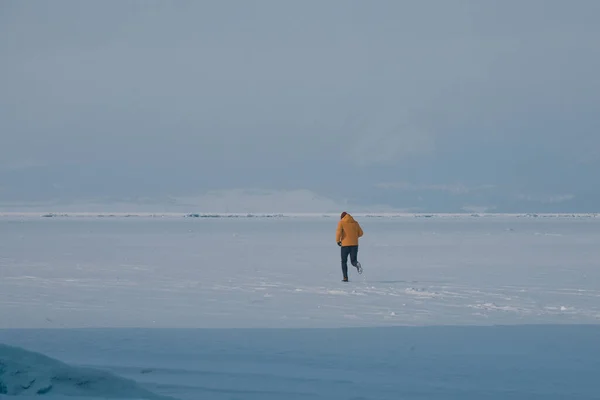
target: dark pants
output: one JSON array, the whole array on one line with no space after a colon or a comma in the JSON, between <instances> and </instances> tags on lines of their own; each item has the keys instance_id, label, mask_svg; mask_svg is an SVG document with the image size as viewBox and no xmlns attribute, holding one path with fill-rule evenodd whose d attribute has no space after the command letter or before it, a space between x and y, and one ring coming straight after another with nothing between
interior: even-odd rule
<instances>
[{"instance_id":1,"label":"dark pants","mask_svg":"<svg viewBox=\"0 0 600 400\"><path fill-rule=\"evenodd\" d=\"M343 275L344 279L348 277L348 268L347 263L348 255L350 256L351 264L356 267L357 265L357 261L358 246L341 246L341 262Z\"/></svg>"}]
</instances>

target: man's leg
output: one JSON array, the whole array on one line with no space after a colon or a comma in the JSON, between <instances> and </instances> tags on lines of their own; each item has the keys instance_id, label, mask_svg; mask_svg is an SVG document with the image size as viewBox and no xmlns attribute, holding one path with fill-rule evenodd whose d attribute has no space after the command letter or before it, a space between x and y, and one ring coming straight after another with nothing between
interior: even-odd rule
<instances>
[{"instance_id":1,"label":"man's leg","mask_svg":"<svg viewBox=\"0 0 600 400\"><path fill-rule=\"evenodd\" d=\"M357 258L358 249L358 245L356 246L351 246L349 255L350 255L351 264L355 267L356 267L358 272L362 274L362 267L358 261Z\"/></svg>"},{"instance_id":2,"label":"man's leg","mask_svg":"<svg viewBox=\"0 0 600 400\"><path fill-rule=\"evenodd\" d=\"M347 246L342 246L341 249L341 263L343 275L343 278L347 280L348 278L347 266L347 262L348 256L350 252L350 248Z\"/></svg>"}]
</instances>

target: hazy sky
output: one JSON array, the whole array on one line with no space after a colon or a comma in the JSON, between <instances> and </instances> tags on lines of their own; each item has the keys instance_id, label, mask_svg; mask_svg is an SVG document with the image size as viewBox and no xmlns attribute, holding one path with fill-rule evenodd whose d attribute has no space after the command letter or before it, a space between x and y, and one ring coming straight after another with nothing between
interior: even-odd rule
<instances>
[{"instance_id":1,"label":"hazy sky","mask_svg":"<svg viewBox=\"0 0 600 400\"><path fill-rule=\"evenodd\" d=\"M285 1L56 1L0 1L0 205L23 206L34 202L113 201L166 201L170 198L200 198L208 192L236 190L243 202L243 189L308 192L324 197L325 205L348 202L357 206L383 206L419 211L599 211L600 198L600 2L594 0L416 1Z\"/></svg>"}]
</instances>

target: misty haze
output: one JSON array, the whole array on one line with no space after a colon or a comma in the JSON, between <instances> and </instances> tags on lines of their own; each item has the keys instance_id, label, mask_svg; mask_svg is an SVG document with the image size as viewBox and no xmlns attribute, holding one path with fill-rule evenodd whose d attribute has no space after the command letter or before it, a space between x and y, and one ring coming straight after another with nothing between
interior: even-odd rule
<instances>
[{"instance_id":1,"label":"misty haze","mask_svg":"<svg viewBox=\"0 0 600 400\"><path fill-rule=\"evenodd\" d=\"M296 0L98 0L10 1L0 1L0 400L47 398L51 400L147 399L160 400L400 399L589 400L598 398L600 307L600 0L513 0Z\"/></svg>"}]
</instances>

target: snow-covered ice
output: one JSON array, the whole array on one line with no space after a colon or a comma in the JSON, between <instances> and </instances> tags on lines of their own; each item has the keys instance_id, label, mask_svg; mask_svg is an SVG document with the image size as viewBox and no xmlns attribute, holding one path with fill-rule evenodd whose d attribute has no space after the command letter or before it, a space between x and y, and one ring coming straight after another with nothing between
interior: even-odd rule
<instances>
[{"instance_id":1,"label":"snow-covered ice","mask_svg":"<svg viewBox=\"0 0 600 400\"><path fill-rule=\"evenodd\" d=\"M74 368L92 367L138 383L143 390L182 399L211 398L381 398L593 398L593 374L599 371L600 328L600 220L593 215L553 216L444 216L374 215L357 217L365 231L359 252L363 275L350 268L350 283L342 283L334 216L286 216L275 214L234 218L207 218L176 215L127 217L0 215L0 342L49 356ZM0 363L7 363L3 352Z\"/></svg>"},{"instance_id":2,"label":"snow-covered ice","mask_svg":"<svg viewBox=\"0 0 600 400\"><path fill-rule=\"evenodd\" d=\"M137 382L140 387L157 394L185 400L208 399L239 399L264 400L287 399L498 399L596 399L598 394L597 376L600 369L600 326L564 325L520 325L487 327L459 326L323 329L168 329L0 330L0 340L62 359L75 367L103 370ZM100 386L95 388L96 398L107 398L120 393L109 385L104 395ZM69 396L55 399L70 400Z\"/></svg>"},{"instance_id":3,"label":"snow-covered ice","mask_svg":"<svg viewBox=\"0 0 600 400\"><path fill-rule=\"evenodd\" d=\"M358 254L366 272L360 276L351 268L350 284L341 282L339 250L334 241L335 218L301 218L190 219L8 218L0 219L0 328L23 327L320 327L459 324L536 323L600 323L600 220L595 218L547 219L521 219L514 217L487 219L377 218L360 220L366 233Z\"/></svg>"},{"instance_id":4,"label":"snow-covered ice","mask_svg":"<svg viewBox=\"0 0 600 400\"><path fill-rule=\"evenodd\" d=\"M38 353L27 351L21 348L0 344L0 393L14 396L55 394L73 396L124 398L144 398L158 400L169 400L168 397L159 396L142 388L134 381L104 371L81 367L73 367Z\"/></svg>"}]
</instances>

